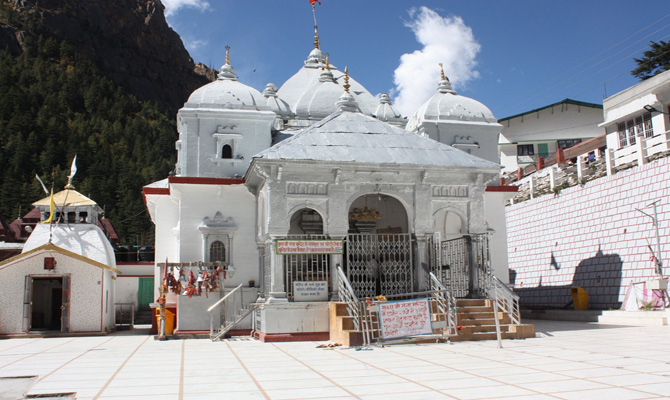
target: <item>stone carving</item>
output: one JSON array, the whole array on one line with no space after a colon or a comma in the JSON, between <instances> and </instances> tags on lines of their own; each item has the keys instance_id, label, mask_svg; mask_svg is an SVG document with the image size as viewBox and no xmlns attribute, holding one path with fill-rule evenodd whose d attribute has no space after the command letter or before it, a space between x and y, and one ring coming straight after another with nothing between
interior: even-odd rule
<instances>
[{"instance_id":1,"label":"stone carving","mask_svg":"<svg viewBox=\"0 0 670 400\"><path fill-rule=\"evenodd\" d=\"M303 183L291 182L287 184L287 194L312 195L328 195L328 190L327 184L323 183Z\"/></svg>"},{"instance_id":2,"label":"stone carving","mask_svg":"<svg viewBox=\"0 0 670 400\"><path fill-rule=\"evenodd\" d=\"M468 187L463 185L454 185L450 186L433 186L432 193L433 197L449 197L466 198L469 196L468 191Z\"/></svg>"}]
</instances>

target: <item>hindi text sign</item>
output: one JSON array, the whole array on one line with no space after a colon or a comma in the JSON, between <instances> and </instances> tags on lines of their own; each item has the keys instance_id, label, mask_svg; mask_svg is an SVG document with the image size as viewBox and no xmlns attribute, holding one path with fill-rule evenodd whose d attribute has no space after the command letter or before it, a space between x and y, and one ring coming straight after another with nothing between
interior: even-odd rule
<instances>
[{"instance_id":1,"label":"hindi text sign","mask_svg":"<svg viewBox=\"0 0 670 400\"><path fill-rule=\"evenodd\" d=\"M293 293L295 302L324 301L328 301L328 281L293 281Z\"/></svg>"},{"instance_id":2,"label":"hindi text sign","mask_svg":"<svg viewBox=\"0 0 670 400\"><path fill-rule=\"evenodd\" d=\"M276 246L277 254L281 255L302 254L343 254L343 240L276 240Z\"/></svg>"},{"instance_id":3,"label":"hindi text sign","mask_svg":"<svg viewBox=\"0 0 670 400\"><path fill-rule=\"evenodd\" d=\"M428 334L432 333L430 306L428 299L421 299L419 300L412 300L380 303L379 306L382 331L382 338L386 339L397 338L408 336Z\"/></svg>"}]
</instances>

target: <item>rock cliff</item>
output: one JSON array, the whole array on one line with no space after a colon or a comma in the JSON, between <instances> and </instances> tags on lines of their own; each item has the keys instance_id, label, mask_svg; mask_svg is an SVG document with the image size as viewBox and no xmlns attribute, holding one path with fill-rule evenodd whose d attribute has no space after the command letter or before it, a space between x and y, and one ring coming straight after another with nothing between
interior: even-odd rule
<instances>
[{"instance_id":1,"label":"rock cliff","mask_svg":"<svg viewBox=\"0 0 670 400\"><path fill-rule=\"evenodd\" d=\"M107 76L117 84L140 99L155 101L174 114L185 102L191 92L209 81L212 76L212 71L199 65L197 73L194 64L178 34L168 26L164 14L164 5L158 0L2 0L3 18L0 22L0 49L5 49L15 54L21 53L26 35L49 37L70 43L78 55L88 58Z\"/></svg>"}]
</instances>

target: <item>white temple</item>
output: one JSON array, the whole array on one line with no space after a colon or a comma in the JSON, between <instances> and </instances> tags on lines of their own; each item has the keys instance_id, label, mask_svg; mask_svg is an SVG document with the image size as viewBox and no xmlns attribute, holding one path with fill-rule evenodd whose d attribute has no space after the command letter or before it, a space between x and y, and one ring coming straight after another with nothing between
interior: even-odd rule
<instances>
[{"instance_id":1,"label":"white temple","mask_svg":"<svg viewBox=\"0 0 670 400\"><path fill-rule=\"evenodd\" d=\"M487 107L472 99L457 95L443 73L436 94L407 121L394 109L387 93L377 99L345 72L335 68L321 50L316 36L314 46L303 66L278 89L271 82L261 92L238 81L228 53L217 80L194 91L178 114L178 159L174 175L146 186L143 193L156 230L156 260L183 265L183 272L202 272L203 266L218 262L227 265L225 289L190 297L175 293L167 295L168 306L177 308L177 331L202 331L211 328L207 308L240 283L243 302L258 304L253 327L262 340L294 340L328 337L328 301L337 300L337 268L341 266L359 297L401 294L425 289L427 271L444 268L429 256L436 242L464 239L464 257L485 266L502 281L508 281L503 203L510 189L497 186L500 171L496 147L501 127ZM476 282L469 281L465 264L444 269L443 276L461 296L477 294ZM250 317L238 323L238 329L252 329ZM156 283L162 280L161 269L156 268ZM303 289L308 282L314 290L306 294ZM330 248L314 249L325 242Z\"/></svg>"}]
</instances>

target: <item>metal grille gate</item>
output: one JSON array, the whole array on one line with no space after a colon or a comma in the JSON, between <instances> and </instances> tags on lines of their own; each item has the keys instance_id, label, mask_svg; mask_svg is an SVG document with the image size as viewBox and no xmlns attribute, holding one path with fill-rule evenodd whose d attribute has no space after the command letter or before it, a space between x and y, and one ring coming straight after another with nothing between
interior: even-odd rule
<instances>
[{"instance_id":1,"label":"metal grille gate","mask_svg":"<svg viewBox=\"0 0 670 400\"><path fill-rule=\"evenodd\" d=\"M484 235L475 235L440 241L439 234L429 239L428 244L430 269L453 295L458 298L466 297L472 290L474 295L485 295L482 291L486 286L486 279L490 273L490 258L488 237ZM471 267L474 261L474 268ZM474 272L475 276L471 277Z\"/></svg>"},{"instance_id":2,"label":"metal grille gate","mask_svg":"<svg viewBox=\"0 0 670 400\"><path fill-rule=\"evenodd\" d=\"M346 242L346 264L347 276L356 295L360 298L376 296L380 294L393 295L409 293L413 292L414 284L413 257L413 240L411 234L348 234Z\"/></svg>"},{"instance_id":3,"label":"metal grille gate","mask_svg":"<svg viewBox=\"0 0 670 400\"><path fill-rule=\"evenodd\" d=\"M290 255L283 255L283 262L285 273L285 279L287 296L290 301L294 301L293 281L328 281L329 293L332 289L330 274L330 254L292 254ZM308 240L328 239L326 235L289 235L285 239Z\"/></svg>"}]
</instances>

